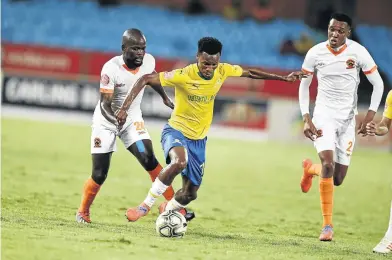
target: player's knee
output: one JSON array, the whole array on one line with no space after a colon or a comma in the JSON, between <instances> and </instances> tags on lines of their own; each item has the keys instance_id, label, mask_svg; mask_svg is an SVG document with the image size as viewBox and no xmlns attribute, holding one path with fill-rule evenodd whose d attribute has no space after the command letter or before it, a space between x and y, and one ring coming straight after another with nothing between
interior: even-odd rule
<instances>
[{"instance_id":1,"label":"player's knee","mask_svg":"<svg viewBox=\"0 0 392 260\"><path fill-rule=\"evenodd\" d=\"M336 186L340 186L343 182L344 180L346 175L343 172L342 174L336 175L334 175L334 185Z\"/></svg>"},{"instance_id":2,"label":"player's knee","mask_svg":"<svg viewBox=\"0 0 392 260\"><path fill-rule=\"evenodd\" d=\"M197 192L188 192L184 194L185 198L186 198L187 204L194 200L196 200L197 196Z\"/></svg>"},{"instance_id":3,"label":"player's knee","mask_svg":"<svg viewBox=\"0 0 392 260\"><path fill-rule=\"evenodd\" d=\"M145 170L150 171L155 169L158 163L154 155L146 154L142 154L139 159L139 161L144 168Z\"/></svg>"},{"instance_id":4,"label":"player's knee","mask_svg":"<svg viewBox=\"0 0 392 260\"><path fill-rule=\"evenodd\" d=\"M104 169L100 168L97 168L93 169L93 170L91 178L92 176L92 178L97 184L102 185L106 179L107 177L107 171Z\"/></svg>"},{"instance_id":5,"label":"player's knee","mask_svg":"<svg viewBox=\"0 0 392 260\"><path fill-rule=\"evenodd\" d=\"M177 158L173 160L172 159L171 165L172 163L172 167L173 167L175 172L178 173L182 172L185 169L187 165L187 160L184 158Z\"/></svg>"},{"instance_id":6,"label":"player's knee","mask_svg":"<svg viewBox=\"0 0 392 260\"><path fill-rule=\"evenodd\" d=\"M334 177L334 186L340 186L343 182L343 178L339 177Z\"/></svg>"},{"instance_id":7,"label":"player's knee","mask_svg":"<svg viewBox=\"0 0 392 260\"><path fill-rule=\"evenodd\" d=\"M334 172L334 169L335 165L333 161L326 161L326 160L322 162L322 166L323 170L322 171L323 177L332 177Z\"/></svg>"}]
</instances>

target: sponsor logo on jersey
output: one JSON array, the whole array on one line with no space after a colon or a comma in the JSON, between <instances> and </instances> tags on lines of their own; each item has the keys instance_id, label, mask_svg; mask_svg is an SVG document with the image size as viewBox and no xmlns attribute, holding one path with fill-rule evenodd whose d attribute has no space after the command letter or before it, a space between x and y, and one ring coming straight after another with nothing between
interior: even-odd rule
<instances>
[{"instance_id":1,"label":"sponsor logo on jersey","mask_svg":"<svg viewBox=\"0 0 392 260\"><path fill-rule=\"evenodd\" d=\"M118 83L117 85L116 83L114 87L118 87L117 88L125 86L125 84L123 83Z\"/></svg>"},{"instance_id":2,"label":"sponsor logo on jersey","mask_svg":"<svg viewBox=\"0 0 392 260\"><path fill-rule=\"evenodd\" d=\"M207 96L188 95L188 101L199 103L209 104L211 102L215 99L215 95Z\"/></svg>"}]
</instances>

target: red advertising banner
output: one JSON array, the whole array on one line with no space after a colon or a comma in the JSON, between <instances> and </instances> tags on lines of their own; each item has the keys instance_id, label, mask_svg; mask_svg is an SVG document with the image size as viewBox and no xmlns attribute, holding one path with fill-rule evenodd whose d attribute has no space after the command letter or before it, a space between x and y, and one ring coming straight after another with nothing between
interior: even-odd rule
<instances>
[{"instance_id":1,"label":"red advertising banner","mask_svg":"<svg viewBox=\"0 0 392 260\"><path fill-rule=\"evenodd\" d=\"M78 74L80 71L80 65L82 54L82 52L75 50L67 50L59 48L50 48L46 47L15 44L2 43L2 68L10 70L18 70L30 72L36 72L40 74L50 73L71 74Z\"/></svg>"}]
</instances>

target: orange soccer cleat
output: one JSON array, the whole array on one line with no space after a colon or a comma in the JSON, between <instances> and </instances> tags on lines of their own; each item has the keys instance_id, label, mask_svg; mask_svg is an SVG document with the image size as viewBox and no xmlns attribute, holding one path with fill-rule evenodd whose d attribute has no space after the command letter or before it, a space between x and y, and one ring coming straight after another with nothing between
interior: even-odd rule
<instances>
[{"instance_id":1,"label":"orange soccer cleat","mask_svg":"<svg viewBox=\"0 0 392 260\"><path fill-rule=\"evenodd\" d=\"M308 172L310 167L312 166L312 162L310 159L306 159L302 162L303 172L303 173L300 184L302 192L307 193L310 189L312 185L312 180L314 176L315 175Z\"/></svg>"},{"instance_id":2,"label":"orange soccer cleat","mask_svg":"<svg viewBox=\"0 0 392 260\"><path fill-rule=\"evenodd\" d=\"M325 225L323 228L319 238L320 241L332 241L333 237L333 229L332 225Z\"/></svg>"},{"instance_id":3,"label":"orange soccer cleat","mask_svg":"<svg viewBox=\"0 0 392 260\"><path fill-rule=\"evenodd\" d=\"M147 215L150 210L150 206L149 208L144 202L137 207L135 208L130 208L126 211L126 215L125 215L129 222L134 222L141 218L142 217Z\"/></svg>"}]
</instances>

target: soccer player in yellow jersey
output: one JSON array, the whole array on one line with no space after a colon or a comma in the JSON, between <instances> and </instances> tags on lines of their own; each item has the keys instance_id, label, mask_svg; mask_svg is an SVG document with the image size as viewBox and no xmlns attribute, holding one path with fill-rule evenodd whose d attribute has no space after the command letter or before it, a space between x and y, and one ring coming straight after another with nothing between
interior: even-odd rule
<instances>
[{"instance_id":1,"label":"soccer player in yellow jersey","mask_svg":"<svg viewBox=\"0 0 392 260\"><path fill-rule=\"evenodd\" d=\"M165 156L167 165L161 172L151 188L144 202L137 207L128 209L126 215L129 221L135 221L147 214L158 197L169 187L176 176L182 172L183 186L168 203L163 203L159 208L160 213L166 210L176 210L186 215L184 208L187 204L196 199L198 189L201 184L205 166L205 151L208 131L212 122L214 101L217 94L225 80L229 77L246 77L255 79L278 80L293 82L303 77L303 72L294 72L287 76L283 76L267 73L255 68L243 68L237 65L232 65L225 63L220 63L222 45L218 39L207 37L198 40L197 62L184 68L171 71L146 75L140 78L126 98L122 106L116 113L118 121L120 125L125 122L127 109L145 85L151 85L163 98L165 94L162 86L175 87L175 103L174 110L168 123L163 129L161 141ZM165 103L171 102L164 98Z\"/></svg>"},{"instance_id":2,"label":"soccer player in yellow jersey","mask_svg":"<svg viewBox=\"0 0 392 260\"><path fill-rule=\"evenodd\" d=\"M385 108L381 122L377 124L373 122L368 123L366 127L367 133L368 135L373 136L375 135L380 136L386 135L389 131L391 127L392 117L392 89L388 94L385 104ZM392 252L392 203L391 208L389 226L387 231L384 237L380 242L373 250L374 252L387 254Z\"/></svg>"}]
</instances>

